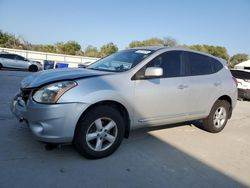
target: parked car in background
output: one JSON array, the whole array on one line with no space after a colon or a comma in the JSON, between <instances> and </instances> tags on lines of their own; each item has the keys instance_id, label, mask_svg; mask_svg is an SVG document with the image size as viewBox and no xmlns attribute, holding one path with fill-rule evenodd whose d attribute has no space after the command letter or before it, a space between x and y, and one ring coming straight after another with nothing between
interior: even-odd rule
<instances>
[{"instance_id":1,"label":"parked car in background","mask_svg":"<svg viewBox=\"0 0 250 188\"><path fill-rule=\"evenodd\" d=\"M44 68L43 66L44 70L53 69L55 68L55 61L49 60L44 60L43 63Z\"/></svg>"},{"instance_id":2,"label":"parked car in background","mask_svg":"<svg viewBox=\"0 0 250 188\"><path fill-rule=\"evenodd\" d=\"M161 125L196 120L203 120L204 129L215 134L222 131L231 115L237 100L237 90L236 83L226 65L225 61L210 55L186 49L162 47L145 47L125 50L113 54L98 61L84 69L63 69L49 70L33 74L25 78L21 83L20 93L16 95L12 103L11 109L19 120L27 122L35 138L41 141L49 143L62 143L69 142L74 143L79 153L88 158L100 158L110 155L119 147L123 138L128 136L131 129L140 127Z\"/></svg>"},{"instance_id":3,"label":"parked car in background","mask_svg":"<svg viewBox=\"0 0 250 188\"><path fill-rule=\"evenodd\" d=\"M232 69L231 71L232 75L236 78L238 86L237 85L238 89L238 98L241 99L245 99L250 100L250 70L242 70Z\"/></svg>"},{"instance_id":4,"label":"parked car in background","mask_svg":"<svg viewBox=\"0 0 250 188\"><path fill-rule=\"evenodd\" d=\"M32 61L21 56L16 54L6 53L0 53L0 69L3 68L7 68L20 69L27 70L31 72L36 72L43 69L41 64L34 61Z\"/></svg>"}]
</instances>

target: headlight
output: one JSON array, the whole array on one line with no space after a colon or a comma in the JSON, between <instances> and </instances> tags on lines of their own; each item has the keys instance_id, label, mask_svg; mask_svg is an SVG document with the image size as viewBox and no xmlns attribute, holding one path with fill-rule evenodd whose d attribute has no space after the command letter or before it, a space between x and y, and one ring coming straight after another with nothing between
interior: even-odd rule
<instances>
[{"instance_id":1,"label":"headlight","mask_svg":"<svg viewBox=\"0 0 250 188\"><path fill-rule=\"evenodd\" d=\"M56 103L58 100L64 93L77 85L77 83L73 81L65 81L63 82L59 82L48 85L45 86L41 88L34 93L33 98L36 102L43 103Z\"/></svg>"}]
</instances>

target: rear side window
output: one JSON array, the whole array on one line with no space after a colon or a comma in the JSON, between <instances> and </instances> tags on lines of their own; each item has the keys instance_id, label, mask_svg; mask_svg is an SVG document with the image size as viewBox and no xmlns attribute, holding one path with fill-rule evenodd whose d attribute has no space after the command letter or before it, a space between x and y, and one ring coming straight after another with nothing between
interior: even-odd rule
<instances>
[{"instance_id":1,"label":"rear side window","mask_svg":"<svg viewBox=\"0 0 250 188\"><path fill-rule=\"evenodd\" d=\"M24 57L16 55L15 58L15 59L19 60L23 60L24 62L25 58Z\"/></svg>"},{"instance_id":2,"label":"rear side window","mask_svg":"<svg viewBox=\"0 0 250 188\"><path fill-rule=\"evenodd\" d=\"M193 76L198 75L205 75L214 73L213 68L213 66L211 62L210 63L210 58L207 56L191 52L186 52L188 61L189 63L189 75Z\"/></svg>"},{"instance_id":3,"label":"rear side window","mask_svg":"<svg viewBox=\"0 0 250 188\"><path fill-rule=\"evenodd\" d=\"M0 54L0 58L8 58L7 55L9 54Z\"/></svg>"},{"instance_id":4,"label":"rear side window","mask_svg":"<svg viewBox=\"0 0 250 188\"><path fill-rule=\"evenodd\" d=\"M1 57L4 58L11 59L15 59L15 55L13 54L1 54Z\"/></svg>"},{"instance_id":5,"label":"rear side window","mask_svg":"<svg viewBox=\"0 0 250 188\"><path fill-rule=\"evenodd\" d=\"M217 60L213 58L209 57L207 58L209 58L211 63L212 63L214 70L214 72L217 72L223 68L223 64Z\"/></svg>"}]
</instances>

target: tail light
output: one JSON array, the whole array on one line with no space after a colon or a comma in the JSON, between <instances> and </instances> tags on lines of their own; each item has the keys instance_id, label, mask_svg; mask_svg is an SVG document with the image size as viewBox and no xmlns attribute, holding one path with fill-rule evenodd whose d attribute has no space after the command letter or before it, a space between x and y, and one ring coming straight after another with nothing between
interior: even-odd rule
<instances>
[{"instance_id":1,"label":"tail light","mask_svg":"<svg viewBox=\"0 0 250 188\"><path fill-rule=\"evenodd\" d=\"M232 78L236 85L236 88L238 86L238 82L236 78L234 77L232 77Z\"/></svg>"}]
</instances>

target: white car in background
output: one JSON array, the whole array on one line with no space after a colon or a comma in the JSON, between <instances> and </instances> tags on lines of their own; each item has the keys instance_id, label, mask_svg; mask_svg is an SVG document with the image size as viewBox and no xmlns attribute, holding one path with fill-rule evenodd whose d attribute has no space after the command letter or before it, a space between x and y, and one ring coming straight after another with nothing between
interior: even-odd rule
<instances>
[{"instance_id":1,"label":"white car in background","mask_svg":"<svg viewBox=\"0 0 250 188\"><path fill-rule=\"evenodd\" d=\"M241 99L245 99L250 100L250 70L238 70L234 69L232 70L231 71L232 75L236 78L238 84L237 88L238 86L238 98Z\"/></svg>"},{"instance_id":2,"label":"white car in background","mask_svg":"<svg viewBox=\"0 0 250 188\"><path fill-rule=\"evenodd\" d=\"M42 65L40 63L32 61L21 56L16 54L6 53L0 53L0 69L5 68L22 69L27 70L31 72L36 72L40 70L42 70Z\"/></svg>"}]
</instances>

